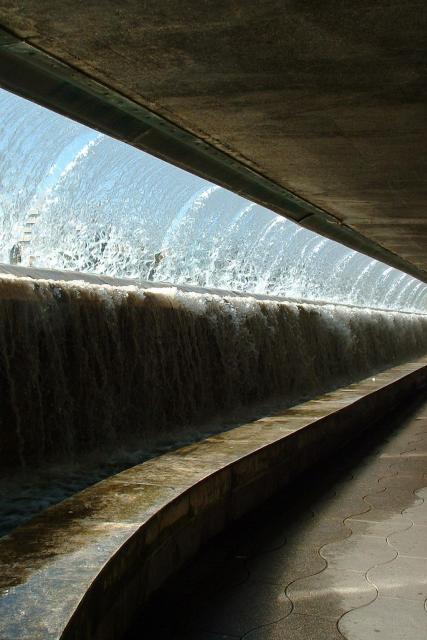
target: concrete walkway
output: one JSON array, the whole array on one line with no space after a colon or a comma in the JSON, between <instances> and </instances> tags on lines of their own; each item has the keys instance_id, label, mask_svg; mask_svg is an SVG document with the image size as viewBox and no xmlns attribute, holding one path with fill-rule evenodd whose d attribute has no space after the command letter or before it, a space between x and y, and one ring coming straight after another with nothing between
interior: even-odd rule
<instances>
[{"instance_id":1,"label":"concrete walkway","mask_svg":"<svg viewBox=\"0 0 427 640\"><path fill-rule=\"evenodd\" d=\"M374 436L343 451L341 458L316 469L297 486L288 487L284 493L216 539L145 610L129 635L128 640L154 637L158 640L280 640L423 640L427 639L427 400L407 410L405 414L386 421L378 427Z\"/></svg>"}]
</instances>

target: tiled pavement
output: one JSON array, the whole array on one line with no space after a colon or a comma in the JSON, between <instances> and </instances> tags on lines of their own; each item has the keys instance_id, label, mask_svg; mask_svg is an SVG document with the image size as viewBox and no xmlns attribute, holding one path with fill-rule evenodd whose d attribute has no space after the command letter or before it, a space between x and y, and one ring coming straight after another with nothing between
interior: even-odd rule
<instances>
[{"instance_id":1,"label":"tiled pavement","mask_svg":"<svg viewBox=\"0 0 427 640\"><path fill-rule=\"evenodd\" d=\"M239 638L247 640L427 640L427 401L377 427L373 435L341 452L340 456L316 469L302 482L290 487L264 507L244 519L210 544L143 612L129 636L129 640L151 637L161 640L231 640Z\"/></svg>"}]
</instances>

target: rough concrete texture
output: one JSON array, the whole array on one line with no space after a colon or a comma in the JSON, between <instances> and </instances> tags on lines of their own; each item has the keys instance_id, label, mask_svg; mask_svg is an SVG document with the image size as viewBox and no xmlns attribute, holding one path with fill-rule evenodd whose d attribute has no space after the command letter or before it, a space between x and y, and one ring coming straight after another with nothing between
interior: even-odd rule
<instances>
[{"instance_id":1,"label":"rough concrete texture","mask_svg":"<svg viewBox=\"0 0 427 640\"><path fill-rule=\"evenodd\" d=\"M397 367L274 416L250 423L148 461L101 482L47 510L0 540L0 636L3 640L110 640L122 638L134 615L153 593L207 541L231 523L267 499L281 487L372 425L377 418L426 387L427 360L423 360ZM270 563L254 559L252 569L253 580L230 606L223 614L224 634L235 638L274 620L286 619L292 611L292 601L283 590L295 580L319 573L327 564L326 556L319 555L319 538L309 530L297 535L305 553L291 556L282 547L281 534L269 545ZM322 526L322 544L328 543L331 570L345 572L340 578L343 592L354 571L362 588L350 598L356 605L367 602L374 592L362 581L363 572L374 566L375 554L381 554L382 563L395 558L390 546L382 543L381 536L354 535L369 541L368 550L336 548L334 531ZM343 501L317 505L316 521L327 517L338 532L348 535L342 519L369 511L367 500L351 489ZM228 566L236 573L225 581L224 595L246 577L239 561ZM381 474L387 476L390 467L399 472L404 461L391 450L390 457L381 460ZM396 548L401 545L402 555L419 552L417 539L412 537L394 541ZM297 637L310 637L303 623L308 613L301 612L291 617ZM312 619L313 628L336 629L333 619L320 617ZM398 486L406 507L411 508L414 502L405 485ZM256 600L263 603L261 607L247 607ZM399 533L399 526L392 525L393 533ZM377 508L387 511L388 503ZM425 528L421 520L416 526ZM275 562L279 554L282 564Z\"/></svg>"},{"instance_id":2,"label":"rough concrete texture","mask_svg":"<svg viewBox=\"0 0 427 640\"><path fill-rule=\"evenodd\" d=\"M153 636L161 640L206 640L224 639L269 640L424 640L427 636L427 407L425 392L415 404L410 405L392 418L388 418L366 437L334 458L333 464L316 468L261 509L253 512L216 539L152 601L125 639L138 640ZM170 612L166 619L159 614L159 608Z\"/></svg>"},{"instance_id":3,"label":"rough concrete texture","mask_svg":"<svg viewBox=\"0 0 427 640\"><path fill-rule=\"evenodd\" d=\"M7 0L0 3L0 24L21 38L135 100L222 149L255 170L320 207L420 268L427 269L426 154L424 87L426 71L425 39L427 12L423 0L377 2L362 0L357 3L309 0L256 0L211 2L167 0L123 0L119 3L96 0Z\"/></svg>"}]
</instances>

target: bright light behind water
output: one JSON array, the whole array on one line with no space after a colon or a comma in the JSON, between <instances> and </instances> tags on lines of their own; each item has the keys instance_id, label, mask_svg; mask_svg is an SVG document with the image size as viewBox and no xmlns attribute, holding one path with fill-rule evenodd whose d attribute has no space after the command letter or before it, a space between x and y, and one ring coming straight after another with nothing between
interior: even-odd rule
<instances>
[{"instance_id":1,"label":"bright light behind water","mask_svg":"<svg viewBox=\"0 0 427 640\"><path fill-rule=\"evenodd\" d=\"M234 194L142 152L6 92L0 90L0 260L6 263L20 255L23 265L93 272L103 274L220 288L297 298L427 312L427 286L412 277L322 237Z\"/></svg>"}]
</instances>

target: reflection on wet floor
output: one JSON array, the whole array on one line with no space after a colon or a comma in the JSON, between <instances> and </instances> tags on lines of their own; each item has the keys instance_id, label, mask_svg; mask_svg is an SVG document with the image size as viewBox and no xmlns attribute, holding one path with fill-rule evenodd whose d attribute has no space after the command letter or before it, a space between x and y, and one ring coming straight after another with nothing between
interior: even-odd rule
<instances>
[{"instance_id":1,"label":"reflection on wet floor","mask_svg":"<svg viewBox=\"0 0 427 640\"><path fill-rule=\"evenodd\" d=\"M143 610L126 640L139 640L148 637L164 640L209 640L244 638L250 640L370 640L426 639L427 635L427 403L424 395L423 401L407 409L405 413L385 421L367 438L345 449L332 461L314 469L301 481L288 488L262 508L246 517L216 539Z\"/></svg>"}]
</instances>

